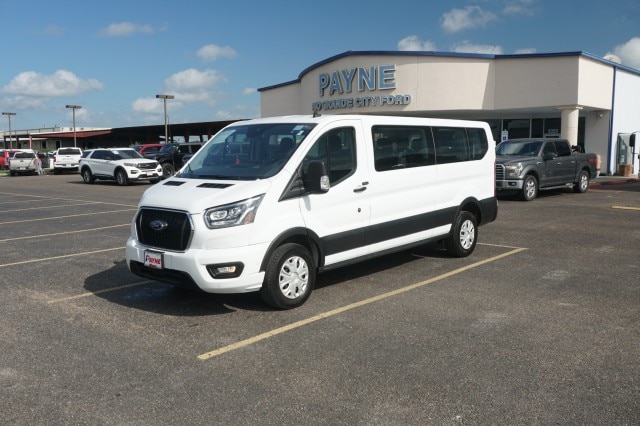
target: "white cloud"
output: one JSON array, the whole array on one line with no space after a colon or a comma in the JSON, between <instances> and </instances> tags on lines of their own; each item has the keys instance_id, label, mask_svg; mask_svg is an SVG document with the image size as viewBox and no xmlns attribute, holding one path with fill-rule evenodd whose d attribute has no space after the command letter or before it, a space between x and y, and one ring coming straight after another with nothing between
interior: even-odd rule
<instances>
[{"instance_id":1,"label":"white cloud","mask_svg":"<svg viewBox=\"0 0 640 426\"><path fill-rule=\"evenodd\" d=\"M175 110L181 108L186 104L200 102L210 105L216 105L219 94L214 90L216 85L228 81L219 71L210 69L204 70L198 70L191 68L179 72L172 75L165 80L162 93L173 95L175 99L167 100L168 109ZM163 115L164 105L161 99L145 97L141 97L132 102L131 108L134 113L138 113L152 115Z\"/></svg>"},{"instance_id":2,"label":"white cloud","mask_svg":"<svg viewBox=\"0 0 640 426\"><path fill-rule=\"evenodd\" d=\"M243 90L243 95L247 96L252 95L258 92L256 88L248 87Z\"/></svg>"},{"instance_id":3,"label":"white cloud","mask_svg":"<svg viewBox=\"0 0 640 426\"><path fill-rule=\"evenodd\" d=\"M45 75L32 71L22 72L12 79L7 85L2 88L2 92L10 94L40 97L55 97L72 96L87 92L98 90L102 90L104 86L101 82L95 79L82 79L78 77L72 72L64 70L59 70L50 75Z\"/></svg>"},{"instance_id":4,"label":"white cloud","mask_svg":"<svg viewBox=\"0 0 640 426\"><path fill-rule=\"evenodd\" d=\"M510 15L519 14L532 15L535 13L533 7L538 0L505 0L505 6L502 11L503 14Z\"/></svg>"},{"instance_id":5,"label":"white cloud","mask_svg":"<svg viewBox=\"0 0 640 426\"><path fill-rule=\"evenodd\" d=\"M210 88L221 82L225 82L227 81L223 74L216 70L209 69L202 71L191 68L174 74L165 80L165 86L167 90L176 92L189 91L199 91L203 89Z\"/></svg>"},{"instance_id":6,"label":"white cloud","mask_svg":"<svg viewBox=\"0 0 640 426\"><path fill-rule=\"evenodd\" d=\"M143 25L130 22L123 22L111 24L100 32L100 34L109 37L115 37L131 35L136 33L151 34L156 31L152 26L148 25Z\"/></svg>"},{"instance_id":7,"label":"white cloud","mask_svg":"<svg viewBox=\"0 0 640 426\"><path fill-rule=\"evenodd\" d=\"M451 51L459 53L467 53L490 54L502 54L503 50L501 46L494 45L478 44L473 43L466 41L457 44L452 47Z\"/></svg>"},{"instance_id":8,"label":"white cloud","mask_svg":"<svg viewBox=\"0 0 640 426\"><path fill-rule=\"evenodd\" d=\"M209 44L199 48L196 55L205 61L214 61L220 58L233 58L237 56L237 54L235 50L229 46L221 47L214 44Z\"/></svg>"},{"instance_id":9,"label":"white cloud","mask_svg":"<svg viewBox=\"0 0 640 426\"><path fill-rule=\"evenodd\" d=\"M398 42L397 47L399 51L436 51L436 44L429 40L423 41L416 35L412 35L404 38Z\"/></svg>"},{"instance_id":10,"label":"white cloud","mask_svg":"<svg viewBox=\"0 0 640 426\"><path fill-rule=\"evenodd\" d=\"M147 97L143 98L139 98L132 102L131 106L132 110L137 113L152 114L163 114L164 110L164 103L162 99L152 98Z\"/></svg>"},{"instance_id":11,"label":"white cloud","mask_svg":"<svg viewBox=\"0 0 640 426\"><path fill-rule=\"evenodd\" d=\"M468 29L479 28L487 26L490 23L498 19L494 13L483 10L480 6L468 6L463 9L453 9L450 11L443 14L442 23L442 29L446 32L453 33Z\"/></svg>"},{"instance_id":12,"label":"white cloud","mask_svg":"<svg viewBox=\"0 0 640 426\"><path fill-rule=\"evenodd\" d=\"M612 52L608 52L606 55L613 54L619 57L624 65L638 69L640 69L640 37L635 37L624 43L615 47Z\"/></svg>"}]
</instances>

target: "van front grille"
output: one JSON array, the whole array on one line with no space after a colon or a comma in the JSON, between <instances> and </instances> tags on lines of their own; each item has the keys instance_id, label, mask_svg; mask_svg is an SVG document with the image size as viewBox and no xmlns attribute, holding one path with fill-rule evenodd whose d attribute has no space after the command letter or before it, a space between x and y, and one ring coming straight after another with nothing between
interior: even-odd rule
<instances>
[{"instance_id":1,"label":"van front grille","mask_svg":"<svg viewBox=\"0 0 640 426\"><path fill-rule=\"evenodd\" d=\"M136 220L137 236L140 243L155 248L174 251L183 251L187 249L192 237L193 229L189 216L186 212L170 210L149 208L142 208L138 214Z\"/></svg>"}]
</instances>

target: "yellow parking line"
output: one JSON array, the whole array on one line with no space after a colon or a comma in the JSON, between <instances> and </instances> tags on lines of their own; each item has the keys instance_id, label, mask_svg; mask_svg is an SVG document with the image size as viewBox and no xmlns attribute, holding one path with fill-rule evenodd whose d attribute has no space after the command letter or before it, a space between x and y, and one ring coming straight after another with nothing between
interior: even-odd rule
<instances>
[{"instance_id":1,"label":"yellow parking line","mask_svg":"<svg viewBox=\"0 0 640 426\"><path fill-rule=\"evenodd\" d=\"M56 256L45 258L34 259L16 262L4 264L0 264L0 268L13 266L34 263L65 258L79 256L84 256L99 253L117 250L124 250L125 247L118 247L116 248L112 248L92 251Z\"/></svg>"},{"instance_id":2,"label":"yellow parking line","mask_svg":"<svg viewBox=\"0 0 640 426\"><path fill-rule=\"evenodd\" d=\"M43 238L71 234L77 233L90 232L107 229L119 227L125 227L131 226L131 223L116 225L94 228L82 230L71 231L54 233L46 234L41 234L29 236L10 238L4 239L0 239L0 243L4 242L21 240Z\"/></svg>"},{"instance_id":3,"label":"yellow parking line","mask_svg":"<svg viewBox=\"0 0 640 426\"><path fill-rule=\"evenodd\" d=\"M612 209L618 209L629 210L640 211L640 207L621 206L614 206L616 205L612 206Z\"/></svg>"},{"instance_id":4,"label":"yellow parking line","mask_svg":"<svg viewBox=\"0 0 640 426\"><path fill-rule=\"evenodd\" d=\"M0 222L0 225L21 223L41 221L62 219L67 218L84 216L88 216L104 214L116 213L129 211L133 211L138 210L135 208L130 208L132 209L116 210L103 212L87 213L77 214L73 215L57 216L43 218L31 219L12 221Z\"/></svg>"},{"instance_id":5,"label":"yellow parking line","mask_svg":"<svg viewBox=\"0 0 640 426\"><path fill-rule=\"evenodd\" d=\"M124 285L105 289L92 292L88 292L72 296L56 299L52 299L46 302L49 304L51 304L73 300L78 299L95 295L110 292L127 288L132 287L143 285L154 281L150 280L145 280L147 281L138 282Z\"/></svg>"},{"instance_id":6,"label":"yellow parking line","mask_svg":"<svg viewBox=\"0 0 640 426\"><path fill-rule=\"evenodd\" d=\"M525 248L516 248L506 253L462 267L441 275L386 293L356 302L330 311L325 312L255 336L211 351L197 356L201 360L206 360L240 348L248 346L255 343L298 328L317 321L363 306L407 292L415 289L441 280L474 268L515 254L527 249Z\"/></svg>"}]
</instances>

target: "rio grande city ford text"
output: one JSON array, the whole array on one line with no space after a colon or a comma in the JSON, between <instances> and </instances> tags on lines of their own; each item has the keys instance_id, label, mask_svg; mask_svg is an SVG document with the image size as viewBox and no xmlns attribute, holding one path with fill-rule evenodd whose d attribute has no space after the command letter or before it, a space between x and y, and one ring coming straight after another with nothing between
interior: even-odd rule
<instances>
[{"instance_id":1,"label":"rio grande city ford text","mask_svg":"<svg viewBox=\"0 0 640 426\"><path fill-rule=\"evenodd\" d=\"M358 92L395 89L395 65L380 65L367 68L362 67L338 70L331 73L320 73L319 78L319 95L322 97L326 95L339 95L353 92L354 86ZM411 95L383 95L379 96L363 96L319 101L312 104L312 111L361 107L371 107L391 105L408 105L411 101Z\"/></svg>"}]
</instances>

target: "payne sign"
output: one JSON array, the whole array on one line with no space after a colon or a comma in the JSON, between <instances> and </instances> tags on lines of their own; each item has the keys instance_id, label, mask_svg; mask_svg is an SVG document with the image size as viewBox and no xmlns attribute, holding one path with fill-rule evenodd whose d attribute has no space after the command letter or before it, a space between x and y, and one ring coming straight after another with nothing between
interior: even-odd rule
<instances>
[{"instance_id":1,"label":"payne sign","mask_svg":"<svg viewBox=\"0 0 640 426\"><path fill-rule=\"evenodd\" d=\"M378 95L378 91L392 90L396 88L396 81L395 76L396 66L391 64L374 66L346 68L329 73L319 73L319 97L331 97L333 98L312 102L312 111L317 112L322 110L343 109L365 107L374 107L394 105L407 105L411 103L411 95ZM363 96L343 97L339 95L351 94L355 92Z\"/></svg>"}]
</instances>

